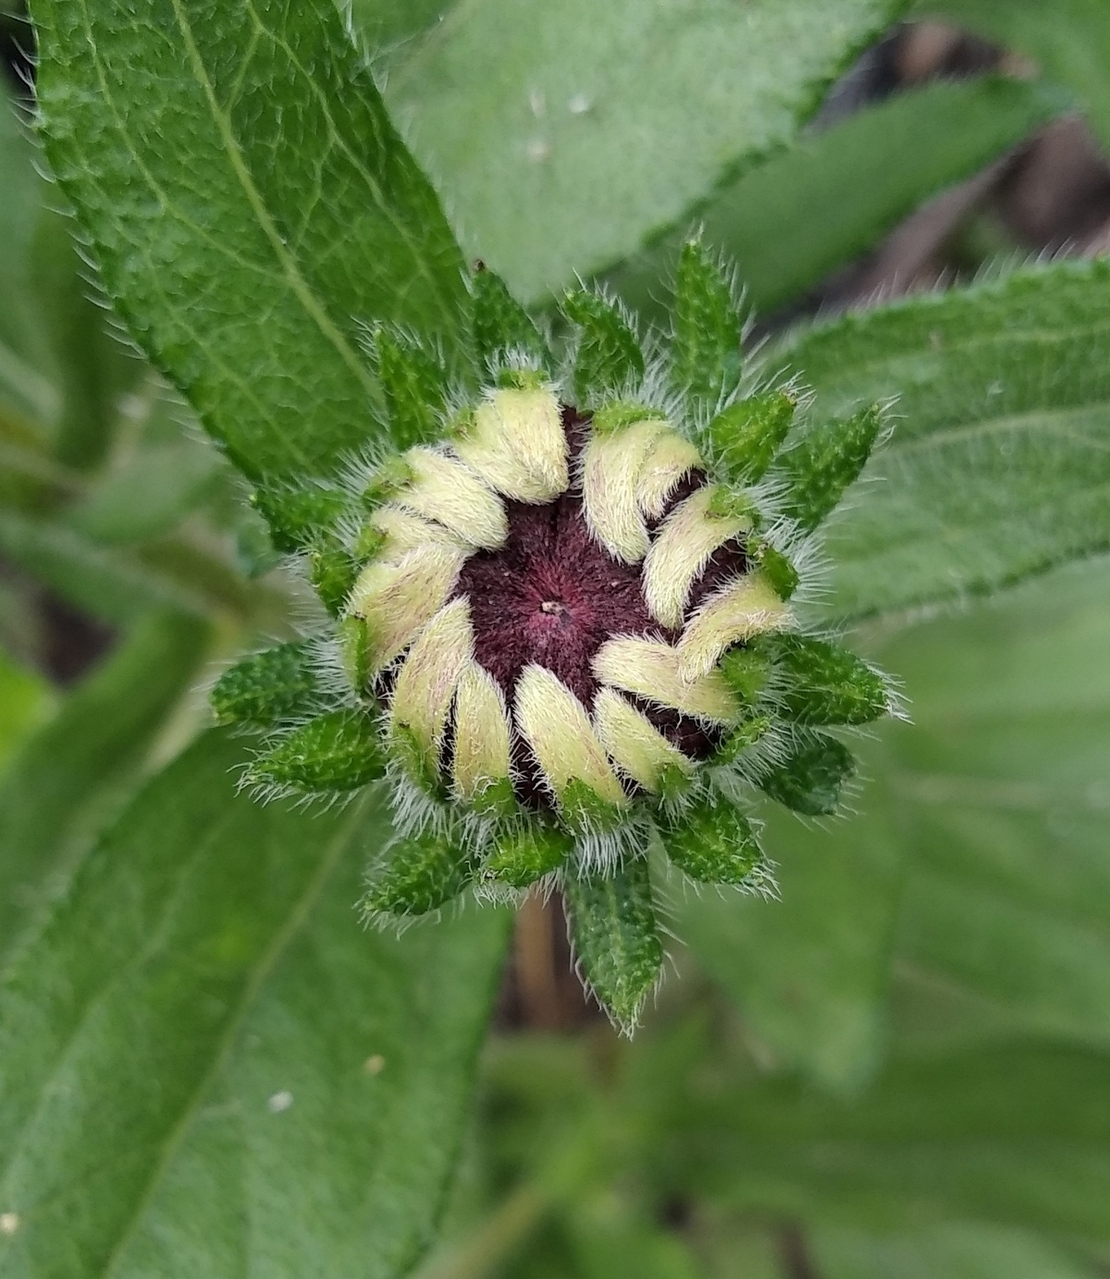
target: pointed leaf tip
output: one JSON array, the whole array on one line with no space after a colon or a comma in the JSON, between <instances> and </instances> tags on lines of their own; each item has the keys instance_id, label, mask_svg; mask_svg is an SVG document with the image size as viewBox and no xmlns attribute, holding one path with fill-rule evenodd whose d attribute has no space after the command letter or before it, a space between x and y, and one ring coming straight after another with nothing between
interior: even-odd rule
<instances>
[{"instance_id":1,"label":"pointed leaf tip","mask_svg":"<svg viewBox=\"0 0 1110 1279\"><path fill-rule=\"evenodd\" d=\"M478 356L490 374L508 351L525 352L537 358L544 367L550 367L552 360L551 353L537 327L522 305L513 297L501 277L482 265L472 276L472 290L474 305L474 337Z\"/></svg>"},{"instance_id":2,"label":"pointed leaf tip","mask_svg":"<svg viewBox=\"0 0 1110 1279\"><path fill-rule=\"evenodd\" d=\"M830 815L837 810L844 784L856 773L856 761L849 749L837 739L822 733L812 732L801 737L788 760L758 780L758 785L769 796L793 811L809 816Z\"/></svg>"},{"instance_id":3,"label":"pointed leaf tip","mask_svg":"<svg viewBox=\"0 0 1110 1279\"><path fill-rule=\"evenodd\" d=\"M672 375L677 388L689 393L712 409L739 384L742 368L741 345L742 321L734 299L731 280L699 241L688 241L682 248L676 275L674 323L675 330Z\"/></svg>"},{"instance_id":4,"label":"pointed leaf tip","mask_svg":"<svg viewBox=\"0 0 1110 1279\"><path fill-rule=\"evenodd\" d=\"M302 714L311 707L316 691L316 679L310 658L311 645L304 641L292 641L243 658L223 673L212 690L210 700L218 722L225 725L236 724L269 726L289 717Z\"/></svg>"},{"instance_id":5,"label":"pointed leaf tip","mask_svg":"<svg viewBox=\"0 0 1110 1279\"><path fill-rule=\"evenodd\" d=\"M385 760L379 730L373 718L361 711L339 710L324 714L295 729L255 760L247 773L247 781L309 793L353 790L383 776Z\"/></svg>"},{"instance_id":6,"label":"pointed leaf tip","mask_svg":"<svg viewBox=\"0 0 1110 1279\"><path fill-rule=\"evenodd\" d=\"M871 405L844 419L834 421L810 431L796 446L780 456L778 466L788 484L787 510L805 530L814 529L834 510L847 488L858 478L874 447L883 425L884 413L879 405Z\"/></svg>"},{"instance_id":7,"label":"pointed leaf tip","mask_svg":"<svg viewBox=\"0 0 1110 1279\"><path fill-rule=\"evenodd\" d=\"M718 883L754 889L767 887L769 876L758 841L748 819L719 792L713 791L686 810L671 823L661 823L661 834L664 846L671 861L693 880L705 883Z\"/></svg>"},{"instance_id":8,"label":"pointed leaf tip","mask_svg":"<svg viewBox=\"0 0 1110 1279\"><path fill-rule=\"evenodd\" d=\"M381 865L371 872L369 887L361 902L361 910L369 918L385 916L417 916L436 910L461 893L471 878L473 866L471 857L451 832L444 834L426 831L417 836L397 839L386 849Z\"/></svg>"},{"instance_id":9,"label":"pointed leaf tip","mask_svg":"<svg viewBox=\"0 0 1110 1279\"><path fill-rule=\"evenodd\" d=\"M660 976L663 958L663 948L656 921L648 864L645 858L632 858L613 871L566 878L564 892L570 908L575 949L586 980L612 1021L627 1035L635 1028L645 999Z\"/></svg>"},{"instance_id":10,"label":"pointed leaf tip","mask_svg":"<svg viewBox=\"0 0 1110 1279\"><path fill-rule=\"evenodd\" d=\"M619 307L598 294L582 290L567 295L563 304L564 313L579 329L574 376L575 392L581 406L608 393L618 393L644 375L645 361L638 339Z\"/></svg>"}]
</instances>

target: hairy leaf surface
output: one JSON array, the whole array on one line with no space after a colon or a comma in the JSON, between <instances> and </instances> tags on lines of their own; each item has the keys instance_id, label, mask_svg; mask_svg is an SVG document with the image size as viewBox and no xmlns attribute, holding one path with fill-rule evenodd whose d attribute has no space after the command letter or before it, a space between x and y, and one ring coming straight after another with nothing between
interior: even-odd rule
<instances>
[{"instance_id":1,"label":"hairy leaf surface","mask_svg":"<svg viewBox=\"0 0 1110 1279\"><path fill-rule=\"evenodd\" d=\"M456 8L390 76L386 96L405 124L417 154L440 185L472 252L502 273L519 296L533 299L572 283L575 272L590 273L635 251L647 234L680 218L720 180L791 138L835 72L902 7L894 0L753 0L739 7L702 0L678 7L668 0L615 0L601 8L587 0L568 0L525 8L505 0L484 0Z\"/></svg>"},{"instance_id":2,"label":"hairy leaf surface","mask_svg":"<svg viewBox=\"0 0 1110 1279\"><path fill-rule=\"evenodd\" d=\"M42 43L39 92L48 157L95 245L105 286L140 344L191 400L204 422L248 474L282 478L334 469L343 453L371 437L368 414L377 388L358 347L360 324L382 318L414 326L458 356L465 294L458 251L433 193L391 126L371 76L330 2L172 0L76 5L44 0L34 6Z\"/></svg>"},{"instance_id":3,"label":"hairy leaf surface","mask_svg":"<svg viewBox=\"0 0 1110 1279\"><path fill-rule=\"evenodd\" d=\"M1036 571L1110 547L1110 264L1100 262L1060 263L953 293L920 297L811 329L788 347L788 358L815 388L823 414L897 396L895 433L889 446L874 456L859 486L828 524L828 546L833 565L834 605L851 617L860 618L992 590Z\"/></svg>"},{"instance_id":4,"label":"hairy leaf surface","mask_svg":"<svg viewBox=\"0 0 1110 1279\"><path fill-rule=\"evenodd\" d=\"M232 772L244 761L240 744L212 732L151 783L82 866L68 894L11 969L0 995L0 1197L19 1225L0 1239L0 1264L9 1274L138 1276L406 1274L428 1239L458 1139L462 1110L503 947L505 915L491 909L397 938L362 931L352 911L365 856L389 831L380 797L328 814L295 812L236 794Z\"/></svg>"}]
</instances>

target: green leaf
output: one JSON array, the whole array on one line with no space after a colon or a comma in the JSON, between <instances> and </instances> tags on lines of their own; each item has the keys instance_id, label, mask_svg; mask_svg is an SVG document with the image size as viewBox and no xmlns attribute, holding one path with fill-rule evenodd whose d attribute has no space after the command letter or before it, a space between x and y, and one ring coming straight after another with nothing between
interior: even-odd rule
<instances>
[{"instance_id":1,"label":"green leaf","mask_svg":"<svg viewBox=\"0 0 1110 1279\"><path fill-rule=\"evenodd\" d=\"M446 403L444 370L415 344L381 327L374 336L375 364L389 414L391 443L400 450L437 441L443 432L443 415Z\"/></svg>"},{"instance_id":2,"label":"green leaf","mask_svg":"<svg viewBox=\"0 0 1110 1279\"><path fill-rule=\"evenodd\" d=\"M248 586L229 564L181 538L163 538L135 547L102 545L85 536L80 530L52 520L26 517L14 512L0 510L0 551L56 590L59 594L93 616L115 625L133 625L154 607L205 615L220 613L242 616L265 590Z\"/></svg>"},{"instance_id":3,"label":"green leaf","mask_svg":"<svg viewBox=\"0 0 1110 1279\"><path fill-rule=\"evenodd\" d=\"M1110 265L1103 262L1059 263L945 295L922 296L861 315L851 315L801 335L790 348L790 358L815 387L822 411L842 412L859 403L898 395L893 442L870 464L865 476L876 480L828 525L828 549L834 568L835 604L848 615L865 616L988 590L1110 545L1110 454L1105 445L1110 397Z\"/></svg>"},{"instance_id":4,"label":"green leaf","mask_svg":"<svg viewBox=\"0 0 1110 1279\"><path fill-rule=\"evenodd\" d=\"M891 823L885 789L871 780L881 756L874 746L862 753L869 779L861 814L816 830L769 804L761 840L774 868L780 891L776 901L712 893L676 895L674 930L689 946L697 962L735 1000L766 1061L801 1071L834 1090L857 1090L879 1068L885 1047L890 954L896 922L904 851Z\"/></svg>"},{"instance_id":5,"label":"green leaf","mask_svg":"<svg viewBox=\"0 0 1110 1279\"><path fill-rule=\"evenodd\" d=\"M522 11L505 0L460 7L391 72L386 92L418 156L436 177L466 236L467 254L485 259L526 302L560 291L574 281L632 253L650 232L681 219L722 179L791 139L829 81L903 7L895 0L755 0L740 7L714 6L677 10L663 0L615 0L602 9L588 0L564 0Z\"/></svg>"},{"instance_id":6,"label":"green leaf","mask_svg":"<svg viewBox=\"0 0 1110 1279\"><path fill-rule=\"evenodd\" d=\"M671 861L693 880L705 883L724 883L763 892L773 887L773 879L766 868L760 847L750 823L743 813L717 792L712 792L702 800L682 811L673 823L662 823L661 834L664 846Z\"/></svg>"},{"instance_id":7,"label":"green leaf","mask_svg":"<svg viewBox=\"0 0 1110 1279\"><path fill-rule=\"evenodd\" d=\"M738 401L713 418L700 434L700 439L727 480L736 484L754 483L766 473L793 422L797 401L796 396L780 391L746 398Z\"/></svg>"},{"instance_id":8,"label":"green leaf","mask_svg":"<svg viewBox=\"0 0 1110 1279\"><path fill-rule=\"evenodd\" d=\"M479 357L491 372L503 352L517 350L531 352L545 365L551 364L551 356L546 343L530 316L512 296L500 277L483 265L473 275L471 284L474 300L475 343Z\"/></svg>"},{"instance_id":9,"label":"green leaf","mask_svg":"<svg viewBox=\"0 0 1110 1279\"><path fill-rule=\"evenodd\" d=\"M697 212L703 240L736 261L748 302L760 311L772 310L803 294L835 269L859 256L926 200L998 158L1049 119L1067 110L1070 102L1060 92L1037 83L990 77L963 82L939 83L867 107L827 131L809 133L784 152L751 169L713 195ZM671 273L685 226L605 274L606 283L642 314L660 317L658 281Z\"/></svg>"},{"instance_id":10,"label":"green leaf","mask_svg":"<svg viewBox=\"0 0 1110 1279\"><path fill-rule=\"evenodd\" d=\"M377 865L371 868L369 886L360 904L364 916L371 920L392 916L422 915L439 908L460 894L471 878L473 863L456 832L450 831L443 835L428 831L416 837L398 839L386 846Z\"/></svg>"},{"instance_id":11,"label":"green leaf","mask_svg":"<svg viewBox=\"0 0 1110 1279\"><path fill-rule=\"evenodd\" d=\"M246 775L249 783L265 788L271 786L309 793L357 789L382 776L385 768L385 756L379 725L372 716L361 710L334 710L312 719L283 736L253 760Z\"/></svg>"},{"instance_id":12,"label":"green leaf","mask_svg":"<svg viewBox=\"0 0 1110 1279\"><path fill-rule=\"evenodd\" d=\"M1110 56L1110 16L1100 0L1061 0L1048 8L1034 0L930 0L920 5L930 17L947 17L967 28L1035 61L1041 74L1066 86L1075 93L1103 147L1110 147L1110 89L1103 71Z\"/></svg>"},{"instance_id":13,"label":"green leaf","mask_svg":"<svg viewBox=\"0 0 1110 1279\"><path fill-rule=\"evenodd\" d=\"M520 830L507 833L498 839L492 852L483 865L482 874L515 888L523 889L560 867L566 860L575 844L571 837L552 825L539 826L536 822L530 822Z\"/></svg>"},{"instance_id":14,"label":"green leaf","mask_svg":"<svg viewBox=\"0 0 1110 1279\"><path fill-rule=\"evenodd\" d=\"M578 328L575 352L574 388L579 404L585 404L608 393L620 393L628 383L637 381L644 373L644 357L637 337L618 305L596 294L581 290L567 295L563 303L564 313Z\"/></svg>"},{"instance_id":15,"label":"green leaf","mask_svg":"<svg viewBox=\"0 0 1110 1279\"><path fill-rule=\"evenodd\" d=\"M266 727L286 718L302 714L312 706L318 694L316 671L312 663L312 644L308 641L292 641L240 659L221 676L212 690L210 699L218 722L222 724L246 724Z\"/></svg>"},{"instance_id":16,"label":"green leaf","mask_svg":"<svg viewBox=\"0 0 1110 1279\"><path fill-rule=\"evenodd\" d=\"M1110 1122L1104 1101L1110 1082L1110 1061L1103 1055L1049 1045L1039 1047L1010 1043L994 1049L896 1062L867 1093L855 1099L830 1099L786 1076L691 1096L687 1106L676 1109L681 1129L669 1135L683 1148L664 1173L689 1194L703 1189L733 1210L884 1229L963 1217L1104 1241L1110 1185Z\"/></svg>"},{"instance_id":17,"label":"green leaf","mask_svg":"<svg viewBox=\"0 0 1110 1279\"><path fill-rule=\"evenodd\" d=\"M885 774L899 801L899 828L907 869L897 963L896 1025L900 1038L918 1044L982 1042L1022 1034L1110 1049L1110 880L1106 857L1107 759L1110 755L1110 675L1105 658L1110 612L1110 565L1105 560L1032 582L957 619L938 620L900 637L882 654L903 672L915 719L913 730L898 734Z\"/></svg>"},{"instance_id":18,"label":"green leaf","mask_svg":"<svg viewBox=\"0 0 1110 1279\"><path fill-rule=\"evenodd\" d=\"M49 684L43 676L14 661L0 648L0 768L4 767L12 753L55 709L55 698Z\"/></svg>"},{"instance_id":19,"label":"green leaf","mask_svg":"<svg viewBox=\"0 0 1110 1279\"><path fill-rule=\"evenodd\" d=\"M327 0L301 5L227 3L214 15L192 0L116 0L82 12L55 0L35 5L40 44L38 93L48 158L95 245L105 287L140 345L186 394L206 425L250 476L290 479L336 470L344 454L375 434L369 412L377 387L358 350L359 324L390 320L441 342L455 369L465 371L466 293L459 253L432 191L390 125L371 75Z\"/></svg>"},{"instance_id":20,"label":"green leaf","mask_svg":"<svg viewBox=\"0 0 1110 1279\"><path fill-rule=\"evenodd\" d=\"M69 696L54 719L25 741L0 778L0 952L7 948L24 923L42 904L52 886L51 876L64 883L64 871L83 848L121 787L140 764L168 713L195 676L210 638L209 626L192 616L162 612L148 617L107 661Z\"/></svg>"},{"instance_id":21,"label":"green leaf","mask_svg":"<svg viewBox=\"0 0 1110 1279\"><path fill-rule=\"evenodd\" d=\"M821 1275L831 1279L887 1279L894 1274L900 1279L990 1279L1095 1279L1097 1270L1074 1257L1068 1249L1027 1230L958 1221L896 1234L847 1228L826 1228L813 1232L813 1254Z\"/></svg>"},{"instance_id":22,"label":"green leaf","mask_svg":"<svg viewBox=\"0 0 1110 1279\"><path fill-rule=\"evenodd\" d=\"M698 241L687 241L681 249L675 282L673 378L676 385L691 394L712 412L721 400L735 390L740 380L742 322L733 297L733 283L719 264Z\"/></svg>"},{"instance_id":23,"label":"green leaf","mask_svg":"<svg viewBox=\"0 0 1110 1279\"><path fill-rule=\"evenodd\" d=\"M808 431L799 442L779 457L775 470L776 477L781 478L787 489L784 499L785 509L803 529L813 530L835 509L847 489L859 476L873 449L882 427L883 415L878 405L872 405L844 419L824 424Z\"/></svg>"},{"instance_id":24,"label":"green leaf","mask_svg":"<svg viewBox=\"0 0 1110 1279\"><path fill-rule=\"evenodd\" d=\"M770 769L758 779L758 786L775 800L796 812L809 816L830 815L838 809L843 786L856 772L854 756L842 742L825 734L810 732L799 736L787 761Z\"/></svg>"},{"instance_id":25,"label":"green leaf","mask_svg":"<svg viewBox=\"0 0 1110 1279\"><path fill-rule=\"evenodd\" d=\"M776 690L777 700L788 717L800 723L811 725L859 725L871 722L888 712L890 700L884 678L847 648L829 642L794 633L763 637L757 646L771 657L780 683Z\"/></svg>"},{"instance_id":26,"label":"green leaf","mask_svg":"<svg viewBox=\"0 0 1110 1279\"><path fill-rule=\"evenodd\" d=\"M575 952L584 976L598 1001L618 1028L629 1035L637 1023L645 999L659 978L664 954L656 922L648 863L645 858L633 858L617 868L587 874L567 875L563 890L570 909Z\"/></svg>"},{"instance_id":27,"label":"green leaf","mask_svg":"<svg viewBox=\"0 0 1110 1279\"><path fill-rule=\"evenodd\" d=\"M36 1274L113 1274L122 1279L234 1274L246 1267L264 1274L407 1274L427 1244L459 1139L473 1068L504 948L506 918L498 911L476 913L398 938L366 933L351 913L363 861L389 828L379 801L312 816L235 795L231 772L243 759L225 735L210 733L152 782L87 862L43 929L20 957L0 994L0 1143L5 1210L18 1213L18 1230L0 1238L0 1264Z\"/></svg>"}]
</instances>

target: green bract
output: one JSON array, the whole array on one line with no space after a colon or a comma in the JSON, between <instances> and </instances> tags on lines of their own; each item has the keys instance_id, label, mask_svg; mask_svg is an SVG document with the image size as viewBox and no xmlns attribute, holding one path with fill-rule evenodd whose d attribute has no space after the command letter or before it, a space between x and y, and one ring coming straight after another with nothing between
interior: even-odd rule
<instances>
[{"instance_id":1,"label":"green bract","mask_svg":"<svg viewBox=\"0 0 1110 1279\"><path fill-rule=\"evenodd\" d=\"M471 280L473 376L450 373L432 350L398 328L378 327L366 340L387 416L367 429L368 454L351 460L343 479L282 494L283 536L305 565L330 620L307 639L247 658L222 676L212 698L221 720L269 730L246 780L264 792L339 795L386 775L399 833L371 869L363 910L376 921L426 914L468 890L494 899L554 881L566 891L582 973L616 1023L630 1029L662 966L649 849L658 845L690 880L769 894L775 883L747 802L759 790L804 815L833 814L855 765L846 743L819 729L866 724L893 709L886 678L839 645L804 632L816 528L860 472L884 425L879 405L834 422L816 418L798 384L763 381L741 363L743 324L731 275L698 242L683 249L676 281L673 338L640 334L637 319L601 293L578 290L564 298L565 341L554 350L497 276L479 266Z\"/></svg>"}]
</instances>

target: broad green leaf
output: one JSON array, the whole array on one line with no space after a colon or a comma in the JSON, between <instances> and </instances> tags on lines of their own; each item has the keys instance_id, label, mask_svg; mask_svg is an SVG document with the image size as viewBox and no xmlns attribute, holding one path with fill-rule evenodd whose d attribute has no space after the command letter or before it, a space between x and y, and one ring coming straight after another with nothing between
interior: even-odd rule
<instances>
[{"instance_id":1,"label":"broad green leaf","mask_svg":"<svg viewBox=\"0 0 1110 1279\"><path fill-rule=\"evenodd\" d=\"M996 589L1021 577L1110 546L1110 265L1103 262L1053 264L949 294L917 297L861 315L850 315L803 333L788 347L788 358L815 387L823 414L897 395L894 438L871 462L848 502L827 524L835 607L856 618Z\"/></svg>"},{"instance_id":2,"label":"broad green leaf","mask_svg":"<svg viewBox=\"0 0 1110 1279\"><path fill-rule=\"evenodd\" d=\"M537 299L634 252L649 233L682 217L722 179L791 139L831 77L903 7L895 0L753 0L738 7L707 2L678 7L669 0L615 0L601 8L587 0L568 0L524 8L509 0L455 6L445 21L392 71L385 91L418 156L435 176L465 235L467 251L489 262L522 299Z\"/></svg>"},{"instance_id":3,"label":"broad green leaf","mask_svg":"<svg viewBox=\"0 0 1110 1279\"><path fill-rule=\"evenodd\" d=\"M0 511L0 551L79 607L111 624L131 624L155 606L206 615L218 611L241 616L263 592L246 584L229 564L182 538L163 538L135 547L102 545L58 521L27 517L11 511Z\"/></svg>"},{"instance_id":4,"label":"broad green leaf","mask_svg":"<svg viewBox=\"0 0 1110 1279\"><path fill-rule=\"evenodd\" d=\"M54 718L22 744L0 775L0 956L53 889L63 882L69 864L95 832L96 824L105 816L104 807L118 801L118 790L141 763L170 710L195 677L210 637L208 626L194 617L171 613L151 614L107 661L70 694Z\"/></svg>"},{"instance_id":5,"label":"broad green leaf","mask_svg":"<svg viewBox=\"0 0 1110 1279\"><path fill-rule=\"evenodd\" d=\"M1049 6L1038 0L919 0L918 7L929 17L945 17L1035 61L1042 74L1068 87L1076 94L1104 148L1110 146L1110 85L1104 72L1110 55L1110 14L1101 0L1057 0Z\"/></svg>"},{"instance_id":6,"label":"broad green leaf","mask_svg":"<svg viewBox=\"0 0 1110 1279\"><path fill-rule=\"evenodd\" d=\"M753 168L712 196L697 212L705 244L719 248L735 260L750 303L763 312L781 305L820 281L829 272L872 247L881 236L931 196L991 162L1069 104L1060 93L1034 83L989 78L961 83L939 83L864 109L827 132L808 134L783 154ZM659 312L659 281L670 277L681 240L681 228L606 275L606 280L628 303L647 315Z\"/></svg>"},{"instance_id":7,"label":"broad green leaf","mask_svg":"<svg viewBox=\"0 0 1110 1279\"><path fill-rule=\"evenodd\" d=\"M416 168L386 116L369 70L328 0L296 5L230 0L216 13L196 0L116 0L83 10L56 0L42 0L34 9L40 40L39 99L48 158L94 243L105 288L137 341L190 400L205 424L249 475L292 479L335 469L344 454L374 435L370 412L378 389L358 348L360 325L382 319L404 324L440 341L460 371L466 293L457 248L430 187Z\"/></svg>"},{"instance_id":8,"label":"broad green leaf","mask_svg":"<svg viewBox=\"0 0 1110 1279\"><path fill-rule=\"evenodd\" d=\"M874 1074L883 1054L890 950L896 926L902 851L892 833L884 795L872 781L876 748L861 752L868 781L857 815L812 827L767 804L761 842L779 885L779 898L771 901L727 892L674 895L674 933L688 945L696 961L735 1001L766 1057L780 1066L800 1068L830 1087L856 1088Z\"/></svg>"},{"instance_id":9,"label":"broad green leaf","mask_svg":"<svg viewBox=\"0 0 1110 1279\"><path fill-rule=\"evenodd\" d=\"M967 1279L1094 1279L1097 1269L1078 1260L1069 1250L1026 1230L960 1222L900 1234L874 1233L848 1229L821 1229L813 1233L813 1251L822 1276L832 1279L903 1279Z\"/></svg>"},{"instance_id":10,"label":"broad green leaf","mask_svg":"<svg viewBox=\"0 0 1110 1279\"><path fill-rule=\"evenodd\" d=\"M1110 1080L1110 1058L1082 1050L1008 1043L994 1049L896 1062L867 1093L856 1099L830 1099L784 1076L746 1087L726 1084L716 1093L704 1089L673 1115L670 1149L678 1154L663 1174L687 1192L702 1188L732 1208L805 1220L890 1229L960 1217L1105 1241L1110 1224L1110 1115L1105 1102Z\"/></svg>"},{"instance_id":11,"label":"broad green leaf","mask_svg":"<svg viewBox=\"0 0 1110 1279\"><path fill-rule=\"evenodd\" d=\"M905 674L915 722L913 731L898 734L886 774L898 800L898 822L907 872L896 956L898 1034L915 1042L946 1042L1025 1033L1110 1048L1110 868L1106 853L1106 816L1110 801L1106 762L1110 755L1110 677L1105 658L1110 619L1110 567L1105 561L1032 583L960 620L937 621L904 636L883 654Z\"/></svg>"},{"instance_id":12,"label":"broad green leaf","mask_svg":"<svg viewBox=\"0 0 1110 1279\"><path fill-rule=\"evenodd\" d=\"M39 934L21 954L0 995L0 1150L4 1151L0 1198L19 1224L0 1239L0 1266L13 1275L165 1276L407 1274L428 1241L458 1140L473 1067L504 946L506 915L490 909L397 938L364 932L352 912L366 856L389 832L380 795L332 813L300 813L235 794L234 771L245 758L232 738L213 732L151 783L89 858Z\"/></svg>"}]
</instances>

